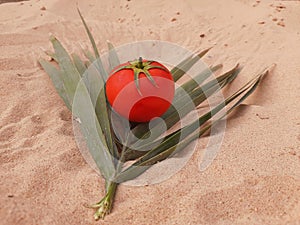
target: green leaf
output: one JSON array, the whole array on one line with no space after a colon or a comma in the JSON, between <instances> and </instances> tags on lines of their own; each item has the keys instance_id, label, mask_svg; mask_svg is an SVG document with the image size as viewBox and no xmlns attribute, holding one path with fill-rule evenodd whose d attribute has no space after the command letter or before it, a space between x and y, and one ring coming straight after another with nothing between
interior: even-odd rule
<instances>
[{"instance_id":1,"label":"green leaf","mask_svg":"<svg viewBox=\"0 0 300 225\"><path fill-rule=\"evenodd\" d=\"M245 92L247 93L239 99L227 112L229 113L230 112L235 108L244 100L255 90L261 79L268 72L265 72L255 77L246 84L234 94L225 100L225 102L221 103L195 121L191 124L169 135L167 135L164 141L159 147L161 148L166 146L170 146L170 143L174 143L174 139L175 141L179 135L182 135L184 139L186 137L197 129L198 127L206 122L219 112L227 105L238 98L241 95Z\"/></svg>"},{"instance_id":2,"label":"green leaf","mask_svg":"<svg viewBox=\"0 0 300 225\"><path fill-rule=\"evenodd\" d=\"M110 118L110 111L107 105L105 90L104 80L102 78L99 73L99 70L97 69L95 64L91 64L87 70L83 79L89 94L94 107L94 111L96 112L96 115L100 124L101 129L104 134L105 138L108 148L111 153L113 157L118 158L118 152L116 147L113 142L113 135L111 127Z\"/></svg>"},{"instance_id":3,"label":"green leaf","mask_svg":"<svg viewBox=\"0 0 300 225\"><path fill-rule=\"evenodd\" d=\"M116 51L112 43L108 41L107 43L109 51L109 63L110 67L109 70L111 71L116 67L119 65L120 65L120 61Z\"/></svg>"},{"instance_id":4,"label":"green leaf","mask_svg":"<svg viewBox=\"0 0 300 225\"><path fill-rule=\"evenodd\" d=\"M97 69L101 76L97 76L95 75L91 77L95 80L91 83L90 81L90 94L98 93L100 89L101 90L96 100L95 110L98 119L102 130L104 134L108 148L111 153L113 157L118 158L118 151L116 146L113 141L113 134L111 129L110 116L110 112L107 106L105 91L104 87L104 83L108 76L106 71L103 66L98 50L96 46L95 41L81 13L78 8L78 12L83 23L93 48L96 60L93 66ZM93 96L91 100L95 100ZM96 89L91 89L96 86Z\"/></svg>"},{"instance_id":5,"label":"green leaf","mask_svg":"<svg viewBox=\"0 0 300 225\"><path fill-rule=\"evenodd\" d=\"M58 63L62 74L61 78L67 95L70 100L70 104L73 100L73 99L76 89L78 83L81 77L68 54L64 48L58 40L53 36L51 36L50 39L51 42L55 51L55 55L57 56Z\"/></svg>"},{"instance_id":6,"label":"green leaf","mask_svg":"<svg viewBox=\"0 0 300 225\"><path fill-rule=\"evenodd\" d=\"M96 59L92 52L87 49L86 49L82 51L84 52L83 53L88 60L89 60L90 64L93 64L96 60Z\"/></svg>"},{"instance_id":7,"label":"green leaf","mask_svg":"<svg viewBox=\"0 0 300 225\"><path fill-rule=\"evenodd\" d=\"M84 138L89 151L101 173L106 179L112 178L115 172L115 167L112 158L111 154L106 143L106 138L103 133L94 110L94 105L90 98L90 94L83 79L81 80L78 85L74 100L73 109L73 113L75 117L79 118L77 125L80 127L80 131Z\"/></svg>"},{"instance_id":8,"label":"green leaf","mask_svg":"<svg viewBox=\"0 0 300 225\"><path fill-rule=\"evenodd\" d=\"M176 91L174 99L176 100L177 99L180 97L180 91L183 90L189 93L196 88L201 84L208 78L216 71L220 69L222 66L222 64L219 64L211 68L206 69L180 86L182 88L178 88Z\"/></svg>"},{"instance_id":9,"label":"green leaf","mask_svg":"<svg viewBox=\"0 0 300 225\"><path fill-rule=\"evenodd\" d=\"M173 76L173 78L175 82L179 80L194 64L198 62L198 60L204 56L211 48L209 48L199 53L195 56L190 56L186 58L186 59L181 62L170 71Z\"/></svg>"},{"instance_id":10,"label":"green leaf","mask_svg":"<svg viewBox=\"0 0 300 225\"><path fill-rule=\"evenodd\" d=\"M100 58L100 54L99 53L94 39L84 19L79 9L77 7L78 12L83 24L84 24L85 29L87 33L91 43L94 50L94 51L96 58Z\"/></svg>"},{"instance_id":11,"label":"green leaf","mask_svg":"<svg viewBox=\"0 0 300 225\"><path fill-rule=\"evenodd\" d=\"M182 85L178 88L176 90L173 102L172 104L178 106L183 106L190 99L186 99L187 95L188 94L190 98L192 98L196 106L198 105L194 100L193 96L196 88L198 90L196 94L196 96L197 96L203 92L207 92L208 89L215 85L220 85L220 80L219 82L220 77L215 80L210 81L208 84L204 85L201 87L198 86L217 70L221 67L221 65L217 65L217 66L210 68L212 69L207 69L203 71L194 78L191 79ZM173 113L174 109L170 108L163 116L163 118L164 118ZM224 74L223 76L227 76L233 73L236 68L234 68L234 69Z\"/></svg>"},{"instance_id":12,"label":"green leaf","mask_svg":"<svg viewBox=\"0 0 300 225\"><path fill-rule=\"evenodd\" d=\"M39 62L42 67L46 72L49 76L52 81L52 82L58 93L65 103L68 109L71 111L71 104L72 104L71 100L68 96L64 87L62 77L61 79L62 74L61 73L55 66L43 59L40 59Z\"/></svg>"},{"instance_id":13,"label":"green leaf","mask_svg":"<svg viewBox=\"0 0 300 225\"><path fill-rule=\"evenodd\" d=\"M172 107L161 117L164 121L168 129L174 126L180 119L180 118L185 116L197 106L206 100L210 96L224 87L234 79L239 71L238 66L220 76L215 80L213 80L204 85L193 90L187 95L183 96L173 103L177 108ZM132 132L134 134L142 140L148 137L152 134L151 138L147 144L139 144L144 142L137 141L133 146L136 149L148 149L148 145L155 145L155 139L159 137L162 133L161 124L154 125L150 132L148 128L148 124L140 124L133 129ZM192 100L194 104L191 104L190 100ZM156 141L159 142L160 140Z\"/></svg>"},{"instance_id":14,"label":"green leaf","mask_svg":"<svg viewBox=\"0 0 300 225\"><path fill-rule=\"evenodd\" d=\"M74 54L72 54L72 58L76 68L77 68L78 71L81 77L82 77L85 72L87 69L86 65L85 64L80 58L78 55Z\"/></svg>"},{"instance_id":15,"label":"green leaf","mask_svg":"<svg viewBox=\"0 0 300 225\"><path fill-rule=\"evenodd\" d=\"M185 106L187 102L191 99L187 95L187 91L191 92L192 91L187 89L191 86L193 87L189 89L195 89L195 87L199 87L197 83L197 86L194 86L194 82L188 81L187 82L183 84L183 85L176 89L174 99L172 104L168 111L161 117L165 120L171 115L172 115L178 111L173 107L175 106L180 108ZM148 124L138 124L132 131L133 134L137 137L138 137L142 139L149 136L150 135L149 133ZM204 78L212 74L213 73L210 73L215 71L221 67L221 65L218 65L213 67L212 66L211 70L205 70L200 73L196 76L198 80L203 79L203 81L207 78ZM172 127L178 120L173 123L168 123L167 121L167 127ZM157 133L157 138L160 134L161 133ZM190 110L190 107L188 107L187 110ZM185 88L186 90L182 89Z\"/></svg>"},{"instance_id":16,"label":"green leaf","mask_svg":"<svg viewBox=\"0 0 300 225\"><path fill-rule=\"evenodd\" d=\"M220 76L215 79L208 82L204 85L200 87L196 88L190 92L189 91L189 95L193 101L195 105L196 106L197 106L207 99L210 96L214 93L220 90L233 81L239 73L240 71L239 65L237 64L234 68Z\"/></svg>"},{"instance_id":17,"label":"green leaf","mask_svg":"<svg viewBox=\"0 0 300 225\"><path fill-rule=\"evenodd\" d=\"M145 171L152 165L156 163L165 159L176 152L181 150L187 146L190 142L198 138L210 129L212 125L220 120L225 116L232 111L244 101L255 90L262 79L268 72L268 70L253 78L234 94L225 100L225 102L220 104L193 123L167 136L165 140L158 146L145 154L138 160L119 174L115 179L120 182L123 182L134 178L141 174ZM209 120L212 116L216 114L223 108L234 100L238 100L227 111L216 120L200 129L200 127L196 124L204 124L204 122ZM179 136L183 134L185 139L178 144Z\"/></svg>"},{"instance_id":18,"label":"green leaf","mask_svg":"<svg viewBox=\"0 0 300 225\"><path fill-rule=\"evenodd\" d=\"M100 105L96 111L98 114L101 110L101 106L106 106L106 101L104 95L104 103L99 104L99 99L96 93L99 92L99 85L103 87L103 79L99 76L98 72L93 74L91 68L89 71L90 73L80 81L81 77L79 71L83 72L83 65L81 60L77 57L73 55L74 64L66 51L60 43L55 37L51 37L51 41L53 45L59 66L61 71L57 69L52 65L41 60L41 64L48 74L53 78L55 86L63 99L67 99L66 103L69 109L72 109L73 114L80 119L79 127L86 141L86 143L91 154L102 174L107 178L112 177L115 172L114 165L114 161L111 157L106 139L107 136L104 135L95 112L95 105ZM106 122L110 122L108 120L103 123L103 130L106 131ZM101 116L99 118L104 119L105 112L101 112ZM73 105L73 99L76 94L76 101ZM103 97L103 93L99 95Z\"/></svg>"},{"instance_id":19,"label":"green leaf","mask_svg":"<svg viewBox=\"0 0 300 225\"><path fill-rule=\"evenodd\" d=\"M86 31L88 35L88 36L93 48L96 60L96 66L100 73L101 77L105 80L106 80L108 76L107 72L104 68L102 62L100 58L99 52L96 45L95 41L84 19L79 9L77 9L81 19L84 25Z\"/></svg>"}]
</instances>

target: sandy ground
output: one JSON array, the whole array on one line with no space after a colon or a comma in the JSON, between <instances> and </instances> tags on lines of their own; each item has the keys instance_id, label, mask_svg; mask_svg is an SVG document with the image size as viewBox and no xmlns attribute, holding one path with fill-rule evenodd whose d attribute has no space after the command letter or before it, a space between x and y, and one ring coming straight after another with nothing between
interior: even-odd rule
<instances>
[{"instance_id":1,"label":"sandy ground","mask_svg":"<svg viewBox=\"0 0 300 225\"><path fill-rule=\"evenodd\" d=\"M104 50L107 39L118 45L138 40L155 39L170 41L192 50L215 46L204 60L208 63L223 62L226 69L239 62L245 67L232 87L232 91L266 66L276 63L276 69L265 80L262 86L247 102L249 106L242 108L228 123L221 151L211 166L204 173L198 171L200 148L185 168L164 183L143 187L119 186L113 211L103 222L93 222L93 210L85 209L84 204L98 201L103 193L103 180L86 164L78 150L73 136L71 116L56 92L48 76L37 64L37 58L44 57L43 50L50 49L49 32L57 36L69 51L79 51L81 45L89 45L76 9L76 4L72 0L33 1L0 4L0 169L0 224L139 224L300 224L300 66L300 1L208 0L164 0L146 1L126 0L104 1L88 0L78 4L93 31L100 49Z\"/></svg>"}]
</instances>

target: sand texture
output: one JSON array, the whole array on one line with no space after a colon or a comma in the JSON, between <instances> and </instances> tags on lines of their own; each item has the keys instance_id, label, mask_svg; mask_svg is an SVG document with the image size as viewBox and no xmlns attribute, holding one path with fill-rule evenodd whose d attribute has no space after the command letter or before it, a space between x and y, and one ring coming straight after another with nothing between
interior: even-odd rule
<instances>
[{"instance_id":1,"label":"sand texture","mask_svg":"<svg viewBox=\"0 0 300 225\"><path fill-rule=\"evenodd\" d=\"M246 104L228 120L225 137L219 154L211 166L203 172L198 171L200 155L206 139L200 140L199 148L187 165L170 179L162 183L145 187L133 187L121 185L118 190L113 213L103 221L94 222L92 210L85 208L84 204L97 202L104 193L104 181L83 159L77 147L73 134L71 115L58 95L48 76L37 63L38 58L47 56L42 51L51 49L49 34L54 34L70 52L80 52L80 47L89 46L88 39L76 10L75 0L57 0L47 1L31 0L22 2L8 3L0 2L0 199L0 225L101 224L143 225L158 224L189 224L193 225L208 224L300 224L300 36L300 1L252 0L162 0L144 1L128 0L98 1L94 0L80 1L79 6L97 41L97 45L102 52L106 50L106 40L110 40L116 46L139 40L156 39L176 43L193 51L214 46L204 60L209 64L224 63L223 72L239 62L243 67L241 74L228 90L233 91L267 66L276 64L275 68L254 95L247 99Z\"/></svg>"}]
</instances>

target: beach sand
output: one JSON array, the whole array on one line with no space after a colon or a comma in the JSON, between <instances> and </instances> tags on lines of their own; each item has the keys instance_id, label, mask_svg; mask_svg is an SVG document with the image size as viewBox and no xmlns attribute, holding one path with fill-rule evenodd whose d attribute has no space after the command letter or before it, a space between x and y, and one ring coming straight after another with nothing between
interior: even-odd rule
<instances>
[{"instance_id":1,"label":"beach sand","mask_svg":"<svg viewBox=\"0 0 300 225\"><path fill-rule=\"evenodd\" d=\"M300 60L300 1L208 0L169 0L139 1L133 0L105 1L87 0L78 4L93 33L101 52L106 51L106 40L110 40L116 46L140 40L154 39L172 42L194 51L214 46L203 60L209 64L224 63L224 72L238 62L244 67L237 80L230 86L229 92L233 91L266 67L276 63L275 67L259 88L228 121L225 136L219 154L207 170L199 172L199 160L205 139L199 141L199 148L185 167L165 182L144 187L119 186L113 210L103 221L94 222L93 210L85 208L84 204L97 202L104 193L104 181L83 159L77 147L73 134L71 114L58 95L48 76L38 65L37 60L45 55L42 51L52 49L49 40L49 33L54 34L70 52L80 52L81 46L90 46L77 12L74 0L30 1L0 4L0 225L17 224L27 225L40 224L134 224L138 225L159 224L300 224Z\"/></svg>"}]
</instances>

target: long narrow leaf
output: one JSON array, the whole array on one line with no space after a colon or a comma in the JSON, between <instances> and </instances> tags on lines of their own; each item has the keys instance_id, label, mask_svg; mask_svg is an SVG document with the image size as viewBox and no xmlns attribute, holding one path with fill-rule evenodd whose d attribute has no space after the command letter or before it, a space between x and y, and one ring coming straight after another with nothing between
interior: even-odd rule
<instances>
[{"instance_id":1,"label":"long narrow leaf","mask_svg":"<svg viewBox=\"0 0 300 225\"><path fill-rule=\"evenodd\" d=\"M186 115L197 106L204 101L215 92L220 90L220 88L224 87L229 83L235 78L238 72L238 67L236 67L217 78L216 80L213 80L202 86L190 92L188 96L182 96L181 100L173 103L177 105L176 110L174 107L169 109L162 117L168 129L175 125L180 119L180 117L184 117ZM141 139L149 136L150 132L144 124L141 124L133 129L133 133ZM152 142L162 134L159 123L151 129L152 137L151 142ZM148 149L147 144L140 145L138 141L134 146L134 148L139 149ZM191 104L190 99L192 100L194 104ZM151 143L153 145L156 143Z\"/></svg>"},{"instance_id":2,"label":"long narrow leaf","mask_svg":"<svg viewBox=\"0 0 300 225\"><path fill-rule=\"evenodd\" d=\"M82 77L85 72L87 69L87 67L86 67L84 62L82 61L78 55L74 54L72 54L72 58L76 68L77 68L78 71L81 77Z\"/></svg>"},{"instance_id":3,"label":"long narrow leaf","mask_svg":"<svg viewBox=\"0 0 300 225\"><path fill-rule=\"evenodd\" d=\"M50 39L52 43L53 47L55 51L55 54L57 58L60 70L61 70L61 79L63 82L64 87L69 100L70 105L71 104L77 87L77 85L81 77L68 54L64 48L58 40L53 36L51 36Z\"/></svg>"},{"instance_id":4,"label":"long narrow leaf","mask_svg":"<svg viewBox=\"0 0 300 225\"><path fill-rule=\"evenodd\" d=\"M192 123L181 129L170 134L166 136L164 141L158 146L156 151L160 151L160 150L172 145L172 144L176 143L177 140L179 140L179 137L184 138L186 137L193 132L200 126L206 122L215 115L219 112L227 105L233 101L245 92L247 93L241 98L242 100L237 102L237 104L239 104L254 91L257 86L257 85L261 79L267 72L265 72L255 77L247 83L240 89L234 94L226 99L223 103L221 103ZM153 150L147 153L147 154L151 155L155 150ZM236 107L236 105L233 106Z\"/></svg>"},{"instance_id":5,"label":"long narrow leaf","mask_svg":"<svg viewBox=\"0 0 300 225\"><path fill-rule=\"evenodd\" d=\"M205 70L197 76L196 77L191 79L182 85L181 84L181 88L177 91L183 90L188 93L190 94L194 89L199 88L199 84L200 84L214 72L221 67L218 65L214 67L213 67L210 69ZM228 71L223 74L214 80L211 81L206 84L202 87L200 88L203 90L207 89L207 87L211 87L212 86L218 82L218 83L222 82L223 79L226 79L233 74L237 74L239 71L239 65L238 63L235 67ZM176 93L177 95L175 101L180 101L180 93ZM236 77L235 76L231 78L233 79ZM199 80L202 80L202 82L199 82Z\"/></svg>"},{"instance_id":6,"label":"long narrow leaf","mask_svg":"<svg viewBox=\"0 0 300 225\"><path fill-rule=\"evenodd\" d=\"M93 64L96 60L96 59L92 52L87 49L83 49L83 51L82 49L83 53L87 59L88 59L90 64Z\"/></svg>"},{"instance_id":7,"label":"long narrow leaf","mask_svg":"<svg viewBox=\"0 0 300 225\"><path fill-rule=\"evenodd\" d=\"M94 39L84 19L79 9L77 9L80 17L87 33L93 48L96 58L100 58L100 54L99 53Z\"/></svg>"},{"instance_id":8,"label":"long narrow leaf","mask_svg":"<svg viewBox=\"0 0 300 225\"><path fill-rule=\"evenodd\" d=\"M173 76L173 78L175 82L179 80L194 64L198 62L198 60L204 56L211 48L209 48L199 53L195 56L194 57L192 56L187 57L186 59L181 62L170 71Z\"/></svg>"},{"instance_id":9,"label":"long narrow leaf","mask_svg":"<svg viewBox=\"0 0 300 225\"><path fill-rule=\"evenodd\" d=\"M191 95L190 97L187 95L191 94L191 90L196 88L195 87L193 82L188 81L181 86L182 87L177 88L175 94L173 102L170 108L163 114L162 119L166 120L167 118L177 112L177 110L174 106L178 108L180 108L185 107L185 110L192 110L189 106L191 105L188 103L190 99L193 99ZM148 124L138 124L132 131L133 134L137 137L142 139L147 136L149 136L149 133ZM205 77L212 74L213 73L210 73L215 71L221 67L221 65L219 65L212 67L211 70L205 70L196 76L199 77L203 77L203 80L205 80L204 76ZM175 122L171 124L167 123L167 127L171 127L177 122ZM201 88L201 89L205 90L209 88L205 86ZM189 89L189 85L193 87ZM157 132L157 138L160 134L161 133L158 134ZM186 108L186 103L188 105ZM185 88L186 90L182 89ZM186 92L188 91L189 93Z\"/></svg>"},{"instance_id":10,"label":"long narrow leaf","mask_svg":"<svg viewBox=\"0 0 300 225\"><path fill-rule=\"evenodd\" d=\"M111 71L116 67L119 65L120 65L120 61L116 51L112 43L108 41L107 43L109 51L109 63L110 67L109 70Z\"/></svg>"},{"instance_id":11,"label":"long narrow leaf","mask_svg":"<svg viewBox=\"0 0 300 225\"><path fill-rule=\"evenodd\" d=\"M267 70L250 81L234 94L225 100L224 106L228 104L234 100L241 96L233 106L222 115L215 121L205 126L204 128L192 130L189 131L189 137L178 144L172 140L174 136L174 134L170 136L172 139L169 139L168 142L163 143L155 149L148 152L132 165L119 174L116 179L123 182L127 180L132 179L139 175L148 169L152 165L158 162L167 158L176 151L180 150L188 145L192 141L198 138L211 128L212 125L217 122L225 116L232 111L244 101L247 97L253 93L262 79L268 72ZM219 111L219 108L222 108L222 106L217 106L215 111ZM211 112L211 114L216 114L215 112ZM178 132L174 133L178 135Z\"/></svg>"},{"instance_id":12,"label":"long narrow leaf","mask_svg":"<svg viewBox=\"0 0 300 225\"><path fill-rule=\"evenodd\" d=\"M94 50L96 61L94 64L97 69L99 72L102 79L97 79L100 77L96 76L92 76L97 80L95 84L95 85L99 84L99 89L102 88L97 99L95 107L97 117L100 123L101 128L105 136L108 148L110 151L113 157L117 157L117 152L118 154L117 148L114 144L110 121L109 110L106 103L106 99L104 87L104 83L107 78L107 73L102 64L98 50L96 46L95 41L81 13L78 8L78 12L83 23ZM91 92L89 93L99 93L97 92L99 91L95 90Z\"/></svg>"},{"instance_id":13,"label":"long narrow leaf","mask_svg":"<svg viewBox=\"0 0 300 225\"><path fill-rule=\"evenodd\" d=\"M97 165L101 172L106 178L110 178L115 172L113 162L110 154L107 150L107 142L95 115L95 110L91 100L89 93L86 88L90 88L84 80L80 81L81 77L76 67L66 51L58 40L53 35L50 39L53 45L59 66L60 70L59 72L54 66L50 66L41 59L41 65L48 69L47 73L52 74L55 72L55 85L58 90L63 90L68 100L66 104L71 109L74 114L74 116L79 118L80 124L79 122L80 129L86 141L89 150ZM76 94L76 104L73 104L73 100ZM103 82L102 78L98 79ZM102 84L99 81L98 84Z\"/></svg>"},{"instance_id":14,"label":"long narrow leaf","mask_svg":"<svg viewBox=\"0 0 300 225\"><path fill-rule=\"evenodd\" d=\"M117 151L116 147L113 143L113 138L110 121L110 114L107 105L104 86L104 82L100 75L99 74L98 69L94 66L96 65L92 63L86 72L85 76L83 78L84 81L90 96L92 102L94 106L94 110L96 113L99 122L103 133L105 137L108 148L110 151L113 157L117 158Z\"/></svg>"},{"instance_id":15,"label":"long narrow leaf","mask_svg":"<svg viewBox=\"0 0 300 225\"><path fill-rule=\"evenodd\" d=\"M195 106L197 106L208 97L211 95L209 95L209 91L213 86L215 91L216 91L221 87L228 84L234 79L235 79L238 73L240 72L239 65L236 65L235 67L222 75L221 75L215 79L208 82L202 86L200 87L196 87L194 83L189 81L182 85L186 87L186 92L181 90L176 93L178 93L182 92L180 97L179 93L178 95L174 101L173 105L183 106L181 107L185 106L185 105L188 100L183 94L184 94L188 93L189 97L194 101ZM174 109L170 108L163 116L163 118L165 118L174 113ZM191 84L191 87L187 87L186 84Z\"/></svg>"},{"instance_id":16,"label":"long narrow leaf","mask_svg":"<svg viewBox=\"0 0 300 225\"><path fill-rule=\"evenodd\" d=\"M58 93L65 103L68 109L71 110L71 104L72 104L71 100L68 96L64 87L63 82L61 77L62 75L60 71L53 65L45 60L41 59L39 61L40 64L49 76L51 78L52 82Z\"/></svg>"},{"instance_id":17,"label":"long narrow leaf","mask_svg":"<svg viewBox=\"0 0 300 225\"><path fill-rule=\"evenodd\" d=\"M86 31L88 35L88 36L93 48L96 60L97 69L98 69L100 73L104 80L106 80L108 76L108 75L106 71L103 66L102 62L100 58L100 55L98 50L94 39L83 17L79 9L77 9L81 19L84 25Z\"/></svg>"},{"instance_id":18,"label":"long narrow leaf","mask_svg":"<svg viewBox=\"0 0 300 225\"><path fill-rule=\"evenodd\" d=\"M176 91L175 95L175 99L177 99L180 95L180 93L177 93L181 90L185 90L184 91L189 93L191 91L196 88L201 84L208 78L216 71L222 67L222 64L219 64L211 68L206 69L179 87L182 87Z\"/></svg>"},{"instance_id":19,"label":"long narrow leaf","mask_svg":"<svg viewBox=\"0 0 300 225\"><path fill-rule=\"evenodd\" d=\"M98 119L95 113L94 106L90 98L90 94L86 87L86 83L82 79L78 85L74 100L73 109L73 113L75 117L79 118L78 126L80 127L81 132L84 137L89 151L94 160L102 175L107 179L111 178L115 174L115 169L112 158L111 159L111 154L106 143L106 138L102 132Z\"/></svg>"}]
</instances>

